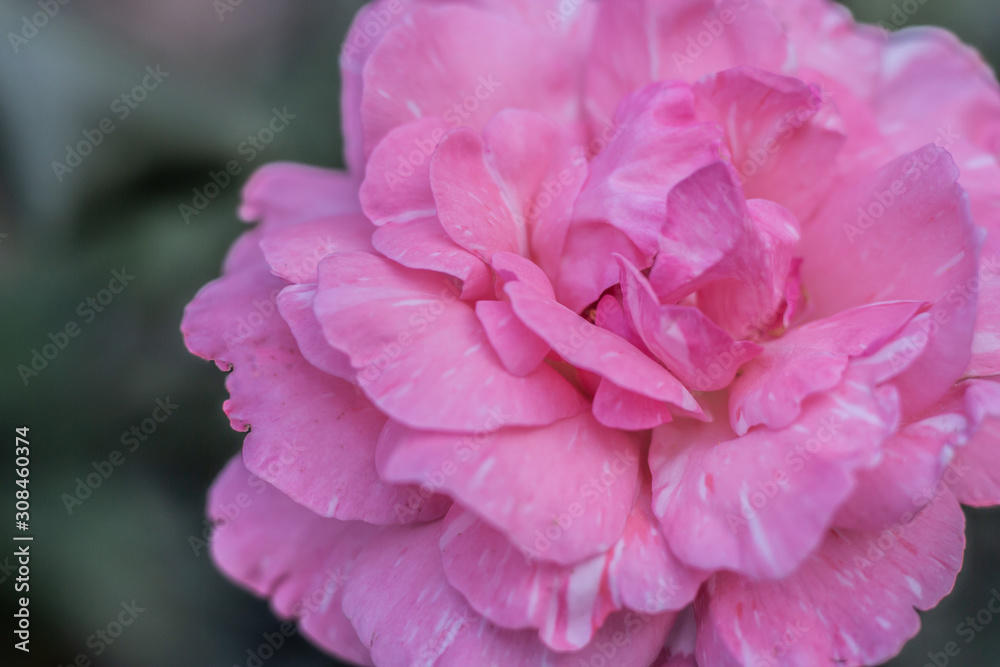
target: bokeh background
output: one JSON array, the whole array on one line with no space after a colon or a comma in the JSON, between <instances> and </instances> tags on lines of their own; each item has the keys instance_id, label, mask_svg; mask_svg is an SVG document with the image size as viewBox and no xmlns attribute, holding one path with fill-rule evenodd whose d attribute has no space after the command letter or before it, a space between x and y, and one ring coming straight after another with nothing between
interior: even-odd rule
<instances>
[{"instance_id":1,"label":"bokeh background","mask_svg":"<svg viewBox=\"0 0 1000 667\"><path fill-rule=\"evenodd\" d=\"M14 665L70 665L82 654L96 665L158 667L248 666L249 653L281 625L263 602L226 582L197 543L204 533L204 498L212 479L240 446L242 435L231 431L220 406L226 397L222 372L186 353L178 329L183 308L200 286L216 276L226 249L243 228L235 215L240 188L252 169L271 161L290 160L330 167L342 167L337 53L359 0L256 2L227 0L50 0L59 10L36 34L24 30L24 18L41 10L36 0L3 0L0 11L0 195L0 435L13 447L13 427L30 426L32 529L31 593L32 649L29 657L9 649L14 576L8 572L10 548L0 549L0 588L5 605L1 655L13 655ZM1000 620L987 626L968 644L955 633L959 623L983 610L1000 582L1000 511L967 511L969 547L955 592L935 610L923 615L924 628L892 667L921 667L949 641L958 641L962 652L948 664L963 667L1000 666ZM981 50L995 68L1000 61L1000 11L996 0L907 0L919 8L907 23L944 25ZM263 665L306 667L337 664L295 636ZM72 321L81 329L38 375L23 381L17 370ZM229 161L240 159L245 169L195 216L180 212ZM66 147L97 131L106 117L115 128L71 172L55 173L52 162L66 162ZM296 116L248 165L241 144L269 123L275 108ZM125 459L82 503L67 507L66 497L117 448ZM122 435L151 416L159 398L179 407L131 452L121 444ZM133 601L145 611L109 646L90 638ZM847 2L862 21L890 25L901 0ZM99 297L116 270L135 276L123 291L91 313L85 300ZM119 100L147 77L147 66L166 73L142 101ZM13 496L13 451L3 445L0 497ZM10 545L10 521L4 519L4 540Z\"/></svg>"}]
</instances>

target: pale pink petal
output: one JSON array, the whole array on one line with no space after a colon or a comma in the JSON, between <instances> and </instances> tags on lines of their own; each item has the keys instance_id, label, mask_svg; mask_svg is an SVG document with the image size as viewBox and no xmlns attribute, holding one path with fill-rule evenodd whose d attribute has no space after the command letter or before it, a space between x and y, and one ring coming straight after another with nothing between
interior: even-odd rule
<instances>
[{"instance_id":1,"label":"pale pink petal","mask_svg":"<svg viewBox=\"0 0 1000 667\"><path fill-rule=\"evenodd\" d=\"M239 216L246 222L258 221L268 227L283 227L322 218L326 218L360 211L357 195L358 181L347 173L298 164L275 162L260 168L249 179L243 189Z\"/></svg>"},{"instance_id":2,"label":"pale pink petal","mask_svg":"<svg viewBox=\"0 0 1000 667\"><path fill-rule=\"evenodd\" d=\"M372 238L372 244L378 252L404 266L415 269L425 269L444 273L462 281L461 299L472 300L491 297L494 293L493 278L488 266L480 259L459 246L447 235L436 217L428 217L401 223L387 223L376 230Z\"/></svg>"},{"instance_id":3,"label":"pale pink petal","mask_svg":"<svg viewBox=\"0 0 1000 667\"><path fill-rule=\"evenodd\" d=\"M952 588L961 565L964 546L964 517L954 497L946 491L915 517L909 516L880 533L842 530L831 531L819 549L798 571L777 582L755 582L735 574L719 573L705 586L695 607L698 618L697 663L720 667L746 667L768 661L798 667L833 664L851 667L880 664L898 653L905 642L916 634L921 624L914 607L924 611L936 605Z\"/></svg>"},{"instance_id":4,"label":"pale pink petal","mask_svg":"<svg viewBox=\"0 0 1000 667\"><path fill-rule=\"evenodd\" d=\"M506 205L507 196L486 161L485 144L479 134L467 128L461 128L450 133L441 143L434 155L431 170L431 183L441 223L447 233L456 243L485 261L489 261L496 252L528 253L527 223Z\"/></svg>"},{"instance_id":5,"label":"pale pink petal","mask_svg":"<svg viewBox=\"0 0 1000 667\"><path fill-rule=\"evenodd\" d=\"M468 129L455 130L443 140L434 155L431 170L431 184L442 224L449 235L460 245L489 262L496 252L509 252L538 258L540 264L552 277L558 272L561 252L574 200L586 175L587 164L582 154L573 154L570 138L556 125L539 114L525 111L506 110L496 115L483 130L482 137Z\"/></svg>"},{"instance_id":6,"label":"pale pink petal","mask_svg":"<svg viewBox=\"0 0 1000 667\"><path fill-rule=\"evenodd\" d=\"M363 544L384 529L359 522L345 522L323 518L295 503L245 469L239 457L234 457L219 476L209 493L208 514L215 524L211 540L211 554L216 565L230 577L259 596L271 597L274 611L282 617L297 618L305 634L313 638L326 650L344 659L364 665L372 665L370 656L339 607L344 587Z\"/></svg>"},{"instance_id":7,"label":"pale pink petal","mask_svg":"<svg viewBox=\"0 0 1000 667\"><path fill-rule=\"evenodd\" d=\"M371 541L359 558L345 589L343 608L377 665L433 664L437 667L509 667L513 665L545 665L551 667L577 667L580 663L593 664L601 657L619 664L641 667L651 664L661 649L674 619L674 614L646 615L631 611L612 614L584 650L558 654L546 648L532 630L511 630L499 628L477 614L446 581L439 554L440 523L417 528L396 529Z\"/></svg>"},{"instance_id":8,"label":"pale pink petal","mask_svg":"<svg viewBox=\"0 0 1000 667\"><path fill-rule=\"evenodd\" d=\"M356 375L355 369L351 366L349 358L342 352L330 346L323 334L321 326L314 312L313 304L317 290L315 285L290 285L280 292L277 299L278 310L294 336L299 350L304 358L312 365L325 373L353 382Z\"/></svg>"},{"instance_id":9,"label":"pale pink petal","mask_svg":"<svg viewBox=\"0 0 1000 667\"><path fill-rule=\"evenodd\" d=\"M968 199L956 183L959 173L948 153L932 145L918 151L901 157L860 180L856 188L838 199L804 230L801 246L803 259L802 275L814 317L823 318L850 307L882 301L915 300L933 303L928 329L916 333L929 338L923 353L895 380L908 411L918 411L936 402L957 379L968 364L976 311L976 298L958 290L975 276L981 236L971 221Z\"/></svg>"},{"instance_id":10,"label":"pale pink petal","mask_svg":"<svg viewBox=\"0 0 1000 667\"><path fill-rule=\"evenodd\" d=\"M742 373L731 385L729 405L729 418L733 430L741 435L754 426L764 424L772 428L782 428L792 423L799 414L802 402L811 395L832 389L839 384L851 358L870 355L880 348L924 307L923 303L902 301L874 304L847 310L822 320L814 321L793 329L777 340L763 342L763 354L744 366Z\"/></svg>"},{"instance_id":11,"label":"pale pink petal","mask_svg":"<svg viewBox=\"0 0 1000 667\"><path fill-rule=\"evenodd\" d=\"M682 413L701 415L701 411L696 401L680 382L664 368L618 336L585 320L557 302L546 298L523 283L516 282L507 284L504 288L511 301L514 311L524 324L542 339L565 360L577 367L599 374L621 388L676 407Z\"/></svg>"},{"instance_id":12,"label":"pale pink petal","mask_svg":"<svg viewBox=\"0 0 1000 667\"><path fill-rule=\"evenodd\" d=\"M907 512L914 513L924 505L941 479L955 447L967 437L968 423L963 415L956 413L943 413L904 426L884 443L880 460L874 468L858 471L856 490L839 511L833 522L835 526L851 529L877 531L900 520Z\"/></svg>"},{"instance_id":13,"label":"pale pink petal","mask_svg":"<svg viewBox=\"0 0 1000 667\"><path fill-rule=\"evenodd\" d=\"M598 421L608 427L634 431L649 429L672 420L669 407L664 402L624 389L602 376L593 397L592 412Z\"/></svg>"},{"instance_id":14,"label":"pale pink petal","mask_svg":"<svg viewBox=\"0 0 1000 667\"><path fill-rule=\"evenodd\" d=\"M716 123L727 130L726 143L746 196L771 200L787 207L801 219L808 217L821 203L830 187L829 170L845 140L843 128L836 110L818 86L808 86L800 80L746 67L738 67L705 77L693 86L698 120Z\"/></svg>"},{"instance_id":15,"label":"pale pink petal","mask_svg":"<svg viewBox=\"0 0 1000 667\"><path fill-rule=\"evenodd\" d=\"M417 514L407 519L401 511L410 495L410 488L385 483L379 478L375 466L375 445L387 419L352 384L319 371L302 357L287 327L276 327L265 340L255 346L253 356L236 365L226 381L231 396L224 406L234 428L250 431L244 441L243 457L248 470L273 485L294 500L322 516L382 524L411 520L426 521L442 516L448 505L447 499L439 498L425 504ZM274 317L279 326L283 323L281 317Z\"/></svg>"},{"instance_id":16,"label":"pale pink petal","mask_svg":"<svg viewBox=\"0 0 1000 667\"><path fill-rule=\"evenodd\" d=\"M764 3L759 0L732 1L718 0L622 0L601 3L588 67L587 86L587 110L597 123L611 116L619 100L632 91L650 82L679 79L692 82L706 74L745 65L781 73L790 62L788 44L782 26Z\"/></svg>"},{"instance_id":17,"label":"pale pink petal","mask_svg":"<svg viewBox=\"0 0 1000 667\"><path fill-rule=\"evenodd\" d=\"M605 290L617 283L620 276L612 255L618 254L628 258L634 264L648 268L650 261L623 232L605 223L574 223L567 238L556 287L558 301L575 312L580 312L597 301Z\"/></svg>"},{"instance_id":18,"label":"pale pink petal","mask_svg":"<svg viewBox=\"0 0 1000 667\"><path fill-rule=\"evenodd\" d=\"M996 186L1000 173L1000 90L994 74L976 51L960 43L952 34L938 29L921 27L891 34L881 59L883 76L874 108L879 127L898 152L914 150L931 142L951 153L961 173L959 183L968 193L974 221L990 233L982 250L980 275L956 286L955 300L979 293L978 314L967 376L988 376L1000 372L1000 286L997 254L1000 248L1000 193Z\"/></svg>"},{"instance_id":19,"label":"pale pink petal","mask_svg":"<svg viewBox=\"0 0 1000 667\"><path fill-rule=\"evenodd\" d=\"M532 373L551 351L546 343L520 322L509 303L500 301L478 301L475 308L477 316L494 350L507 370L512 374L523 377Z\"/></svg>"},{"instance_id":20,"label":"pale pink petal","mask_svg":"<svg viewBox=\"0 0 1000 667\"><path fill-rule=\"evenodd\" d=\"M871 100L880 81L881 58L887 35L885 30L896 28L887 21L877 26L856 24L849 9L829 0L765 0L781 23L792 46L800 72L804 70L819 77L844 84L851 95L867 103ZM843 97L838 93L835 97L839 107Z\"/></svg>"},{"instance_id":21,"label":"pale pink petal","mask_svg":"<svg viewBox=\"0 0 1000 667\"><path fill-rule=\"evenodd\" d=\"M549 648L559 651L576 651L586 646L593 638L594 632L615 609L604 588L607 554L602 553L570 566L529 559L501 533L480 520L472 513L455 506L445 519L440 542L444 571L449 583L462 594L475 611L499 626L512 629L537 628L539 639ZM574 520L566 508L567 525L570 529ZM575 503L578 511L583 512L583 504Z\"/></svg>"},{"instance_id":22,"label":"pale pink petal","mask_svg":"<svg viewBox=\"0 0 1000 667\"><path fill-rule=\"evenodd\" d=\"M578 413L587 407L582 396L553 369L543 364L527 378L513 375L502 366L472 308L459 300L451 278L444 275L407 269L382 258L362 253L337 253L321 263L319 288L314 308L329 344L347 353L358 372L358 385L382 412L414 428L476 432L495 414L501 414L508 425L543 425Z\"/></svg>"},{"instance_id":23,"label":"pale pink petal","mask_svg":"<svg viewBox=\"0 0 1000 667\"><path fill-rule=\"evenodd\" d=\"M672 551L687 564L706 570L729 569L755 578L785 576L794 571L822 539L838 506L849 496L854 487L853 470L874 460L884 439L896 428L898 409L892 389L874 390L848 376L837 389L809 400L794 425L780 430L761 428L736 438L723 418L708 424L679 420L654 430L650 458L653 479L654 509ZM712 408L721 412L725 409L723 396L716 398Z\"/></svg>"},{"instance_id":24,"label":"pale pink petal","mask_svg":"<svg viewBox=\"0 0 1000 667\"><path fill-rule=\"evenodd\" d=\"M872 354L854 359L851 364L851 368L865 377L865 381L876 384L880 384L895 378L914 364L921 356L927 348L930 340L925 332L932 329L933 312L929 310L915 316L890 340Z\"/></svg>"},{"instance_id":25,"label":"pale pink petal","mask_svg":"<svg viewBox=\"0 0 1000 667\"><path fill-rule=\"evenodd\" d=\"M396 482L430 483L435 490L448 495L507 535L514 545L530 556L569 564L607 550L621 535L634 498L638 479L639 444L632 435L600 426L588 412L539 428L506 427L501 413L474 433L454 434L414 431L390 420L378 443L377 464L383 478ZM575 502L584 506L585 513L564 531L554 520ZM560 475L550 474L558 467Z\"/></svg>"},{"instance_id":26,"label":"pale pink petal","mask_svg":"<svg viewBox=\"0 0 1000 667\"><path fill-rule=\"evenodd\" d=\"M489 149L488 159L496 180L502 186L505 197L504 205L510 208L515 219L522 220L527 229L529 256L554 281L561 267L562 253L574 203L587 176L588 164L583 150L574 144L570 136L555 123L536 113L510 109L498 113L483 130L483 138Z\"/></svg>"},{"instance_id":27,"label":"pale pink petal","mask_svg":"<svg viewBox=\"0 0 1000 667\"><path fill-rule=\"evenodd\" d=\"M955 389L962 396L963 406L971 424L969 440L956 450L955 457L949 466L959 479L949 480L945 472L945 481L962 504L979 507L991 506L1000 504L1000 436L1000 378L995 377L987 380L972 380L959 383Z\"/></svg>"},{"instance_id":28,"label":"pale pink petal","mask_svg":"<svg viewBox=\"0 0 1000 667\"><path fill-rule=\"evenodd\" d=\"M977 317L972 343L972 357L962 377L985 377L1000 374L1000 188L996 187L1000 179L1000 155L994 157L959 140L950 149L961 172L959 183L969 195L971 210L974 222L988 232L980 254L979 272L965 283L957 285L955 295L949 295L953 300L977 294Z\"/></svg>"},{"instance_id":29,"label":"pale pink petal","mask_svg":"<svg viewBox=\"0 0 1000 667\"><path fill-rule=\"evenodd\" d=\"M372 251L371 237L375 229L367 219L358 212L334 217L317 219L278 228L264 227L261 239L261 247L268 264L276 275L292 283L305 284L317 282L317 268L320 261L332 252L363 251Z\"/></svg>"},{"instance_id":30,"label":"pale pink petal","mask_svg":"<svg viewBox=\"0 0 1000 667\"><path fill-rule=\"evenodd\" d=\"M698 295L698 307L721 327L733 335L742 338L757 338L765 334L783 331L787 318L788 309L798 300L798 294L789 302L790 286L800 284L798 252L799 232L798 222L790 212L779 205L765 200L748 200L747 206L753 231L745 237L738 253L734 254L724 273L722 265L715 268L718 279L701 288ZM728 272L735 280L727 280L722 277Z\"/></svg>"},{"instance_id":31,"label":"pale pink petal","mask_svg":"<svg viewBox=\"0 0 1000 667\"><path fill-rule=\"evenodd\" d=\"M961 138L995 156L1000 150L1000 87L992 70L976 50L961 43L955 35L943 29L932 27L918 27L891 33L881 54L881 77L874 101L874 109L882 130L900 151L912 151L932 141L949 150L954 139Z\"/></svg>"},{"instance_id":32,"label":"pale pink petal","mask_svg":"<svg viewBox=\"0 0 1000 667\"><path fill-rule=\"evenodd\" d=\"M719 161L703 168L674 187L667 198L667 217L659 241L660 251L649 275L650 283L662 303L675 303L698 289L698 307L718 325L736 338L756 338L783 329L790 285L798 282L796 249L799 238L798 222L790 212L775 203L762 200L745 201L731 168Z\"/></svg>"},{"instance_id":33,"label":"pale pink petal","mask_svg":"<svg viewBox=\"0 0 1000 667\"><path fill-rule=\"evenodd\" d=\"M236 361L251 358L258 343L265 340L273 328L282 326L277 311L276 302L278 295L288 283L272 275L264 261L259 245L260 233L256 231L244 235L235 243L227 258L224 275L203 287L185 309L181 327L186 346L194 354L208 360L213 360L222 370L229 370Z\"/></svg>"},{"instance_id":34,"label":"pale pink petal","mask_svg":"<svg viewBox=\"0 0 1000 667\"><path fill-rule=\"evenodd\" d=\"M692 600L700 585L710 574L687 566L673 554L652 510L650 481L647 475L636 503L629 516L624 533L609 555L607 580L611 597L617 605L648 613L680 610Z\"/></svg>"},{"instance_id":35,"label":"pale pink petal","mask_svg":"<svg viewBox=\"0 0 1000 667\"><path fill-rule=\"evenodd\" d=\"M520 281L548 299L555 299L554 289L546 274L537 265L522 257L512 253L502 252L496 254L492 257L491 264L498 277L498 296L503 296L502 287L505 282Z\"/></svg>"},{"instance_id":36,"label":"pale pink petal","mask_svg":"<svg viewBox=\"0 0 1000 667\"><path fill-rule=\"evenodd\" d=\"M645 277L629 261L619 257L624 308L633 326L651 352L664 363L671 372L686 385L701 391L715 391L728 385L742 365L762 352L763 348L749 341L736 341L695 307L687 306L661 305Z\"/></svg>"},{"instance_id":37,"label":"pale pink petal","mask_svg":"<svg viewBox=\"0 0 1000 667\"><path fill-rule=\"evenodd\" d=\"M359 195L361 206L366 216L377 226L392 222L402 223L421 218L433 217L437 212L430 184L430 168L432 156L439 143L451 127L439 117L434 116L414 121L393 129L374 149L366 164L365 180L361 185Z\"/></svg>"},{"instance_id":38,"label":"pale pink petal","mask_svg":"<svg viewBox=\"0 0 1000 667\"><path fill-rule=\"evenodd\" d=\"M441 544L445 572L450 583L463 594L476 611L500 626L516 629L526 627L538 628L539 636L546 645L556 650L578 650L587 644L609 615L623 607L645 613L658 613L678 610L691 602L707 574L691 570L678 562L666 547L649 507L649 483L632 510L624 534L609 551L572 565L565 565L529 559L498 532L456 506L446 518ZM568 507L558 520L569 528L584 511L582 502Z\"/></svg>"},{"instance_id":39,"label":"pale pink petal","mask_svg":"<svg viewBox=\"0 0 1000 667\"><path fill-rule=\"evenodd\" d=\"M578 79L574 72L578 60L570 46L552 38L555 33L537 34L527 27L493 13L453 4L434 7L419 5L403 20L386 29L379 43L364 63L360 120L365 155L370 155L375 147L392 129L420 118L440 116L452 127L467 126L478 132L499 111L510 107L537 111L558 122L571 123L578 117L577 95Z\"/></svg>"},{"instance_id":40,"label":"pale pink petal","mask_svg":"<svg viewBox=\"0 0 1000 667\"><path fill-rule=\"evenodd\" d=\"M694 122L692 92L686 84L672 81L651 85L624 99L616 117L618 132L607 147L591 161L588 177L577 200L573 215L573 225L602 221L624 232L641 251L651 258L658 250L658 234L667 214L666 197L671 188L700 169L720 159L721 128Z\"/></svg>"},{"instance_id":41,"label":"pale pink petal","mask_svg":"<svg viewBox=\"0 0 1000 667\"><path fill-rule=\"evenodd\" d=\"M672 189L666 201L666 213L658 241L659 253L649 275L650 284L663 302L675 302L688 295L700 286L718 278L731 276L732 256L739 253L753 230L746 204L732 170L720 162L713 162L695 172Z\"/></svg>"},{"instance_id":42,"label":"pale pink petal","mask_svg":"<svg viewBox=\"0 0 1000 667\"><path fill-rule=\"evenodd\" d=\"M409 14L418 3L407 0L375 0L361 7L349 28L342 47L339 60L342 90L341 97L341 110L345 158L350 171L355 174L364 174L366 158L375 146L365 146L362 107L362 102L365 90L364 77L365 65L390 28L396 25Z\"/></svg>"}]
</instances>

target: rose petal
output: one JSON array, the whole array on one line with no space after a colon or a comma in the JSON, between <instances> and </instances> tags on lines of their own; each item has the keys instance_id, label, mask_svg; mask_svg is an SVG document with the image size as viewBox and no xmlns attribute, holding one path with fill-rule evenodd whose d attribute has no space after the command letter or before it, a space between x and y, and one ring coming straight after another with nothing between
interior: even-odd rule
<instances>
[{"instance_id":1,"label":"rose petal","mask_svg":"<svg viewBox=\"0 0 1000 667\"><path fill-rule=\"evenodd\" d=\"M324 257L335 252L360 251L372 251L371 239L374 228L362 214L352 213L329 218L322 218L293 225L276 228L264 227L260 243L267 263L276 275L292 283L300 284L317 283L317 266Z\"/></svg>"},{"instance_id":2,"label":"rose petal","mask_svg":"<svg viewBox=\"0 0 1000 667\"><path fill-rule=\"evenodd\" d=\"M432 7L419 5L403 20L387 28L378 44L364 63L360 120L365 156L394 128L420 118L440 116L453 127L466 126L478 131L500 110L511 108L535 110L559 122L572 122L577 114L574 102L577 79L573 73L576 58L571 48L548 35L537 34L524 26L493 13L455 4Z\"/></svg>"},{"instance_id":3,"label":"rose petal","mask_svg":"<svg viewBox=\"0 0 1000 667\"><path fill-rule=\"evenodd\" d=\"M509 373L499 360L472 308L458 299L450 280L443 275L406 269L384 259L362 253L338 253L321 263L319 288L314 307L329 344L347 353L358 372L358 385L385 414L415 428L475 432L496 414L502 414L507 425L543 425L578 413L587 406L576 389L545 364L526 378Z\"/></svg>"},{"instance_id":4,"label":"rose petal","mask_svg":"<svg viewBox=\"0 0 1000 667\"><path fill-rule=\"evenodd\" d=\"M645 277L626 259L618 257L624 306L632 325L639 334L650 351L658 358L686 385L701 391L714 391L728 386L741 366L761 353L764 349L750 341L737 341L717 326L695 307L685 306L661 305Z\"/></svg>"},{"instance_id":5,"label":"rose petal","mask_svg":"<svg viewBox=\"0 0 1000 667\"><path fill-rule=\"evenodd\" d=\"M801 244L803 258L802 275L814 317L822 318L854 306L890 300L917 300L932 303L930 327L920 334L930 339L921 355L894 381L900 390L906 410L914 413L935 403L960 376L970 359L969 353L976 313L976 298L960 290L975 275L981 236L973 226L966 196L956 183L958 172L948 154L933 145L903 156L862 179L854 191L839 199L808 227Z\"/></svg>"},{"instance_id":6,"label":"rose petal","mask_svg":"<svg viewBox=\"0 0 1000 667\"><path fill-rule=\"evenodd\" d=\"M743 667L781 655L781 664L796 665L840 664L850 667L880 664L898 653L904 642L916 634L921 623L913 607L927 611L951 590L961 563L965 543L963 514L952 496L947 492L914 518L895 525L881 533L841 530L831 531L817 552L796 572L777 582L754 582L735 574L719 573L705 586L696 606L698 621L697 657L699 664L723 667Z\"/></svg>"},{"instance_id":7,"label":"rose petal","mask_svg":"<svg viewBox=\"0 0 1000 667\"><path fill-rule=\"evenodd\" d=\"M618 102L628 93L652 81L675 80L695 81L704 75L742 65L778 72L782 71L789 58L788 42L782 27L763 1L753 0L742 2L719 0L623 0L601 4L587 71L587 109L595 120L611 117Z\"/></svg>"},{"instance_id":8,"label":"rose petal","mask_svg":"<svg viewBox=\"0 0 1000 667\"><path fill-rule=\"evenodd\" d=\"M326 218L359 211L357 192L358 182L350 174L298 164L277 162L262 167L253 174L244 187L239 215L246 222L258 221L268 228L284 227L322 218Z\"/></svg>"},{"instance_id":9,"label":"rose petal","mask_svg":"<svg viewBox=\"0 0 1000 667\"><path fill-rule=\"evenodd\" d=\"M415 269L424 269L444 273L462 281L461 299L472 301L482 298L490 298L493 294L493 278L488 266L481 260L454 243L444 230L436 217L418 219L403 223L388 223L377 229L372 237L372 244L378 252L404 266Z\"/></svg>"},{"instance_id":10,"label":"rose petal","mask_svg":"<svg viewBox=\"0 0 1000 667\"><path fill-rule=\"evenodd\" d=\"M224 573L259 596L272 598L272 606L280 616L298 618L304 633L317 641L323 648L344 659L364 665L372 665L369 654L340 608L340 597L363 544L383 529L359 522L345 522L323 518L295 503L245 469L239 457L234 457L219 476L209 494L208 515L216 524L211 541L212 559Z\"/></svg>"},{"instance_id":11,"label":"rose petal","mask_svg":"<svg viewBox=\"0 0 1000 667\"><path fill-rule=\"evenodd\" d=\"M791 424L799 414L802 402L811 395L832 389L839 384L851 358L872 354L886 343L923 307L923 303L903 301L873 304L844 311L823 320L817 320L791 330L779 339L762 343L764 354L744 366L742 374L731 384L729 414L732 429L740 436L756 425L764 424L772 428L782 428Z\"/></svg>"},{"instance_id":12,"label":"rose petal","mask_svg":"<svg viewBox=\"0 0 1000 667\"><path fill-rule=\"evenodd\" d=\"M445 579L439 554L440 524L430 524L422 528L400 529L371 541L360 557L345 590L343 608L377 664L394 665L432 664L441 667L528 665L542 664L554 667L576 667L580 661L588 665L601 654L602 645L619 664L644 665L651 663L661 649L674 618L674 614L647 616L632 612L620 612L609 617L588 647L578 652L556 653L546 648L530 630L507 630L499 628L479 617ZM394 604L384 604L389 598Z\"/></svg>"},{"instance_id":13,"label":"rose petal","mask_svg":"<svg viewBox=\"0 0 1000 667\"><path fill-rule=\"evenodd\" d=\"M839 505L847 499L854 487L854 470L873 461L883 441L895 430L898 417L893 390L872 389L848 377L836 390L810 399L796 422L788 428L777 430L761 428L735 439L724 419L706 425L682 419L655 429L649 458L653 477L654 509L673 552L688 565L707 570L727 569L756 578L785 577L803 562L822 539ZM716 397L717 409L724 409L723 397Z\"/></svg>"},{"instance_id":14,"label":"rose petal","mask_svg":"<svg viewBox=\"0 0 1000 667\"><path fill-rule=\"evenodd\" d=\"M542 339L565 360L577 367L599 374L621 388L676 407L680 412L701 416L701 411L696 401L677 379L661 366L625 341L612 333L592 324L558 303L546 298L523 283L515 282L507 284L504 288L511 301L514 311L524 324Z\"/></svg>"},{"instance_id":15,"label":"rose petal","mask_svg":"<svg viewBox=\"0 0 1000 667\"><path fill-rule=\"evenodd\" d=\"M378 468L383 478L396 482L423 482L448 495L506 534L514 545L532 556L569 564L605 551L620 537L633 502L638 476L638 444L629 434L600 426L588 412L543 427L533 428L508 427L500 414L476 433L454 434L415 431L390 420L378 444ZM554 530L553 517L565 513L573 502L586 506L586 512L568 529ZM550 474L557 468L560 475Z\"/></svg>"}]
</instances>

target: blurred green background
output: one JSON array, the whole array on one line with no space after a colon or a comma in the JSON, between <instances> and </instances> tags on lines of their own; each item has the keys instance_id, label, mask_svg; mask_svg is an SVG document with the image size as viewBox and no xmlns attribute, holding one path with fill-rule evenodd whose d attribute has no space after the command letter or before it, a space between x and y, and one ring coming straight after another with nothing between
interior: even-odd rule
<instances>
[{"instance_id":1,"label":"blurred green background","mask_svg":"<svg viewBox=\"0 0 1000 667\"><path fill-rule=\"evenodd\" d=\"M217 276L226 249L244 227L234 216L240 188L251 169L273 160L289 160L330 167L341 167L337 53L359 1L251 3L240 0L79 0L63 5L30 39L10 40L40 8L34 1L7 0L0 8L0 25L7 36L0 50L0 345L2 435L12 441L14 426L31 427L32 555L31 587L32 653L13 664L69 665L82 653L99 665L153 667L247 665L248 653L280 625L264 603L230 584L214 569L205 551L195 554L189 538L202 536L205 492L215 475L240 446L242 435L231 431L220 406L226 397L222 372L186 353L178 329L183 308L200 286ZM969 510L968 551L955 593L924 618L924 629L891 666L921 667L949 641L959 641L955 626L984 608L1000 580L1000 512ZM1000 18L996 0L925 0L908 23L944 25L981 50L995 66L1000 60ZM247 158L240 144L266 126L276 107L296 116L204 210L186 221L180 210L231 160ZM1000 622L985 627L949 664L972 667L1000 665ZM267 667L329 665L333 662L296 637L264 663ZM72 321L81 329L38 375L23 381L17 371ZM117 448L125 459L83 502L68 509L64 498ZM180 406L131 452L121 444L122 435L151 416L159 398ZM101 641L88 640L133 600L145 611L95 659ZM70 172L54 173L53 161L67 163L66 146L83 140L85 130L102 141ZM865 22L891 21L896 1L847 2ZM121 98L147 77L147 66L165 73L142 101ZM103 292L116 269L135 277L119 295ZM0 589L9 609L14 585L0 551ZM12 456L4 454L2 489L13 489ZM115 131L98 132L107 117Z\"/></svg>"}]
</instances>

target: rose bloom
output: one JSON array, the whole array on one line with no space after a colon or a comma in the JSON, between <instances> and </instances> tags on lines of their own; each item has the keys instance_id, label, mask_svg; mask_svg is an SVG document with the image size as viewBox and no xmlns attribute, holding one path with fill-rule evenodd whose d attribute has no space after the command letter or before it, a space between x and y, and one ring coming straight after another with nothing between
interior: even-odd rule
<instances>
[{"instance_id":1,"label":"rose bloom","mask_svg":"<svg viewBox=\"0 0 1000 667\"><path fill-rule=\"evenodd\" d=\"M962 504L987 507L1000 501L1000 88L987 65L946 31L921 27L890 34L854 23L846 10L826 0L381 0L362 9L348 35L341 58L346 172L279 163L261 168L246 186L240 217L256 224L231 249L221 278L204 287L187 309L182 327L189 350L229 371L226 413L246 442L210 491L211 553L220 568L330 653L361 665L871 666L891 658L919 629L918 611L934 607L953 586L965 550Z\"/></svg>"}]
</instances>

